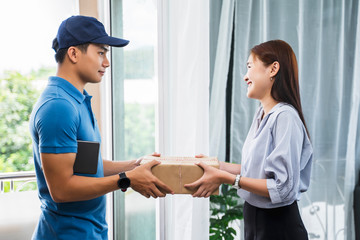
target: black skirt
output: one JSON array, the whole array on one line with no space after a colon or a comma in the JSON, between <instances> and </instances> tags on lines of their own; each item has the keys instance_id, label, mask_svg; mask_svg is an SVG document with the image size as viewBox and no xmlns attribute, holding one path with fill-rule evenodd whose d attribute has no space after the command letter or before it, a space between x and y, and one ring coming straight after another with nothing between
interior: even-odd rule
<instances>
[{"instance_id":1,"label":"black skirt","mask_svg":"<svg viewBox=\"0 0 360 240\"><path fill-rule=\"evenodd\" d=\"M308 235L301 218L297 204L296 200L295 202L290 205L282 207L270 209L266 209L260 208L253 206L246 202L245 202L243 211L244 217L244 222L245 240L308 240Z\"/></svg>"}]
</instances>

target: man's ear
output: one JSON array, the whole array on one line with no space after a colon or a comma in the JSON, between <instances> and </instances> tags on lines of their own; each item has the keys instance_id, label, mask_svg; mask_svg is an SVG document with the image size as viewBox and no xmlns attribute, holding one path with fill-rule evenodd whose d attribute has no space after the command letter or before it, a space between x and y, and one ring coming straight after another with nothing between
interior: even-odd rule
<instances>
[{"instance_id":1,"label":"man's ear","mask_svg":"<svg viewBox=\"0 0 360 240\"><path fill-rule=\"evenodd\" d=\"M79 54L80 50L75 47L71 46L72 47L69 47L67 51L67 55L70 61L75 64L76 63L78 62Z\"/></svg>"},{"instance_id":2,"label":"man's ear","mask_svg":"<svg viewBox=\"0 0 360 240\"><path fill-rule=\"evenodd\" d=\"M280 68L280 65L278 61L276 61L272 63L270 72L270 76L272 77L276 76L276 75L278 72Z\"/></svg>"}]
</instances>

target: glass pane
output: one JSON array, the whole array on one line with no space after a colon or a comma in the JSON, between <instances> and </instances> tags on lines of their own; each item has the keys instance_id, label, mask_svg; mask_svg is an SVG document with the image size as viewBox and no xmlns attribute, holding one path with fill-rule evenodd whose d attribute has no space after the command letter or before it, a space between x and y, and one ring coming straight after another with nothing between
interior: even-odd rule
<instances>
[{"instance_id":1,"label":"glass pane","mask_svg":"<svg viewBox=\"0 0 360 240\"><path fill-rule=\"evenodd\" d=\"M32 153L32 146L28 122L32 108L42 90L46 86L48 75L54 75L56 71L56 63L54 57L54 52L51 46L61 21L69 16L78 14L78 0L59 0L55 1L41 0L9 0L0 2L0 20L2 36L0 40L1 49L0 68L0 173L4 179L0 181L1 186L0 201L0 239L30 239L40 214L40 202L37 195L35 176Z\"/></svg>"},{"instance_id":2,"label":"glass pane","mask_svg":"<svg viewBox=\"0 0 360 240\"><path fill-rule=\"evenodd\" d=\"M113 0L111 5L112 17L112 34L130 40L130 44L122 49L113 49L112 55L113 81L113 103L114 153L114 158L119 160L124 159L136 159L141 156L151 154L155 149L155 108L157 100L157 78L155 74L155 66L157 38L157 22L156 1L150 0L127 0L119 1ZM115 239L155 239L155 199L148 199L130 189L125 194L119 191L115 192L114 208L115 219L114 223Z\"/></svg>"},{"instance_id":3,"label":"glass pane","mask_svg":"<svg viewBox=\"0 0 360 240\"><path fill-rule=\"evenodd\" d=\"M77 13L78 4L77 0L54 1L38 0L15 0L11 1L1 1L0 6L0 11L1 31L8 36L0 38L0 43L2 47L2 56L0 60L0 163L0 172L10 172L34 170L32 158L31 140L28 128L28 120L32 107L46 83L49 75L54 75L56 70L56 63L54 57L54 52L52 48L52 40L56 35L58 27L63 19Z\"/></svg>"}]
</instances>

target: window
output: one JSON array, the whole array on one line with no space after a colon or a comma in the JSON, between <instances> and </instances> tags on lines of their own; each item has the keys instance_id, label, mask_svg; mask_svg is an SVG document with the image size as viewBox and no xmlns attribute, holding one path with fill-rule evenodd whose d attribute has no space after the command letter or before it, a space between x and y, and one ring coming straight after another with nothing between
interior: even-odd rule
<instances>
[{"instance_id":1,"label":"window","mask_svg":"<svg viewBox=\"0 0 360 240\"><path fill-rule=\"evenodd\" d=\"M1 136L0 143L0 172L5 172L28 171L34 169L32 159L31 140L28 129L28 119L33 106L41 91L46 86L48 75L54 75L56 70L56 63L54 57L54 52L51 47L52 41L56 35L58 27L64 18L78 13L78 1L74 0L59 1L51 2L43 0L32 1L22 0L16 0L12 1L2 1L0 9L0 21L4 24L0 27L4 33L7 33L7 37L3 36L0 40L2 48L2 57L0 60L0 83L1 87L0 92L0 132Z\"/></svg>"},{"instance_id":2,"label":"window","mask_svg":"<svg viewBox=\"0 0 360 240\"><path fill-rule=\"evenodd\" d=\"M29 117L33 106L41 91L46 86L48 75L54 75L56 70L56 63L54 57L54 52L51 47L53 39L62 20L72 15L78 14L78 0L61 0L56 1L38 0L13 0L0 2L0 18L2 35L0 42L2 47L0 63L0 182L1 186L0 201L0 235L2 239L30 239L40 214L40 202L37 195L33 160L32 155L32 146L28 123Z\"/></svg>"},{"instance_id":3,"label":"window","mask_svg":"<svg viewBox=\"0 0 360 240\"><path fill-rule=\"evenodd\" d=\"M157 103L157 82L156 71L157 21L156 1L148 0L128 0L120 1L112 0L111 5L111 27L112 35L130 40L129 45L123 48L113 48L112 57L112 83L114 159L119 160L136 159L144 155L151 154L155 149L155 114ZM155 239L156 232L155 207L155 200L146 198L130 189L125 194L120 191L114 192L114 239Z\"/></svg>"}]
</instances>

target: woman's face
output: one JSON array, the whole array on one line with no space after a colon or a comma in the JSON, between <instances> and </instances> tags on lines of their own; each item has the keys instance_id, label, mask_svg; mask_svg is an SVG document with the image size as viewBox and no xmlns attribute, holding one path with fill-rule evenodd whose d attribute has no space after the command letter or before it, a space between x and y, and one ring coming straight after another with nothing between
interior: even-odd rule
<instances>
[{"instance_id":1,"label":"woman's face","mask_svg":"<svg viewBox=\"0 0 360 240\"><path fill-rule=\"evenodd\" d=\"M247 64L247 72L244 79L248 85L247 97L260 100L263 100L268 97L271 97L271 89L274 81L271 78L271 66L265 67L262 61L252 54L250 54Z\"/></svg>"}]
</instances>

